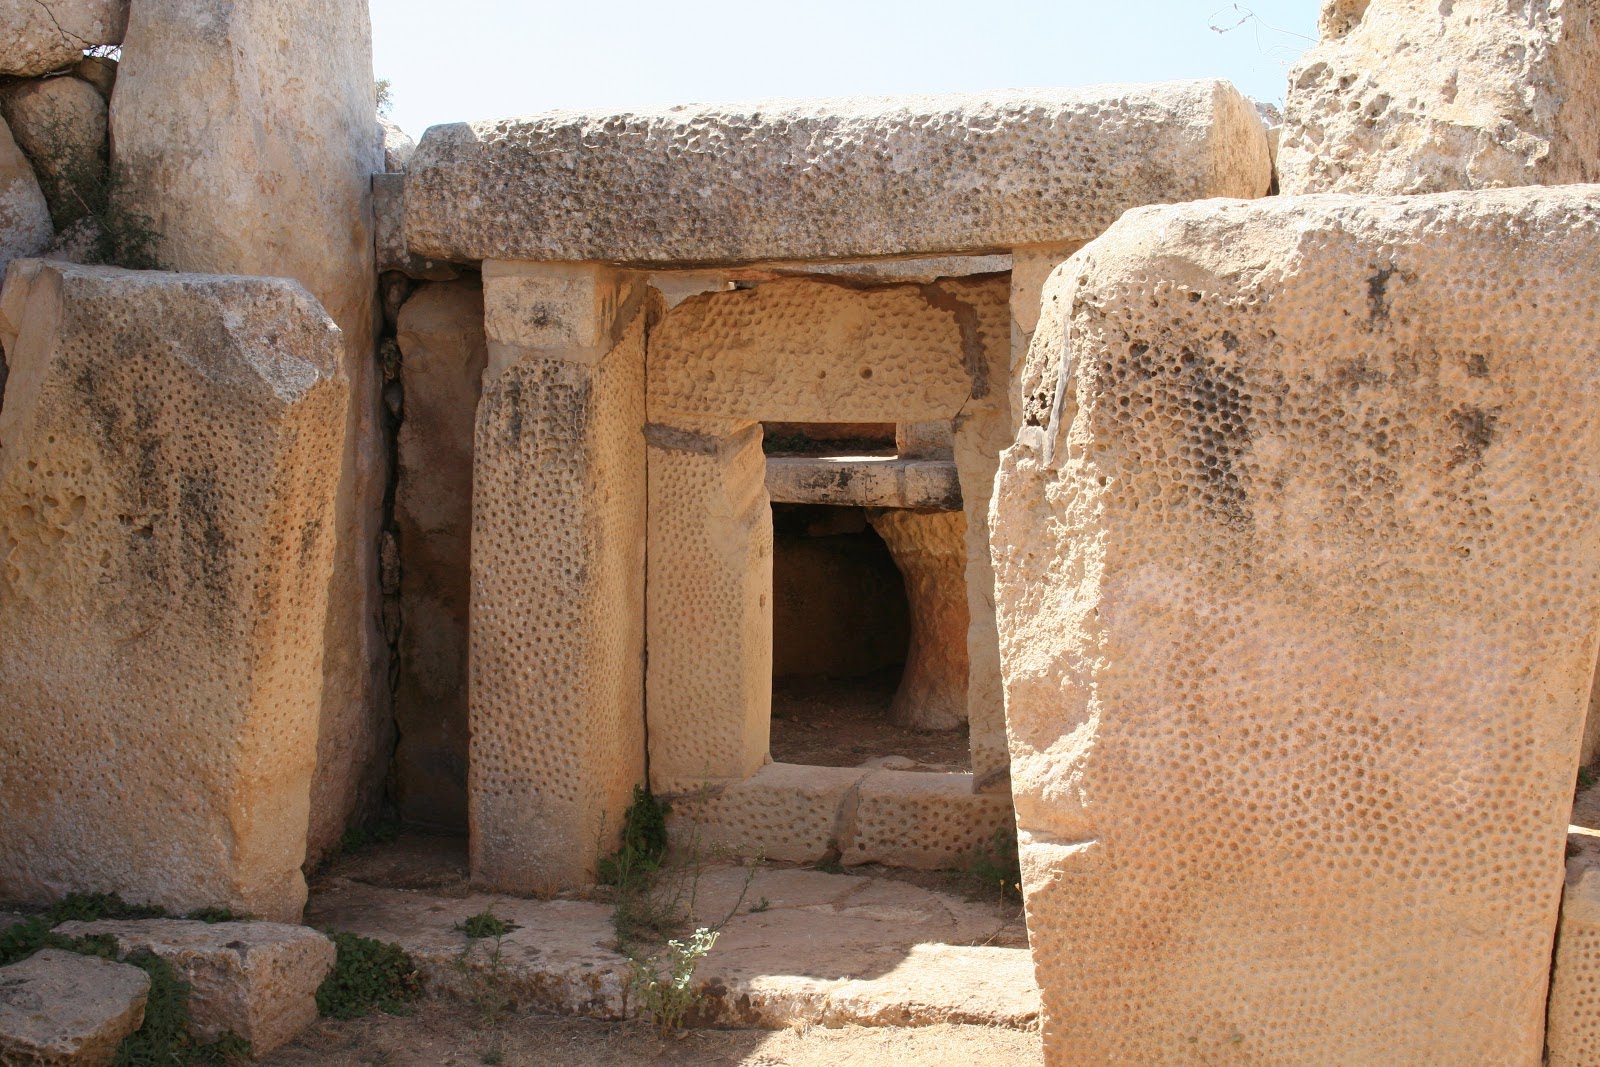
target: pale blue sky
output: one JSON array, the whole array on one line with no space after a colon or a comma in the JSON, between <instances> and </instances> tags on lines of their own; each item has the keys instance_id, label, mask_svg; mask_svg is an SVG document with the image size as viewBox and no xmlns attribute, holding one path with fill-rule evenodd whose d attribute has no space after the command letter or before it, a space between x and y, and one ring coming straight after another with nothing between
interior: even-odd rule
<instances>
[{"instance_id":1,"label":"pale blue sky","mask_svg":"<svg viewBox=\"0 0 1600 1067\"><path fill-rule=\"evenodd\" d=\"M772 97L957 91L1222 76L1259 99L1281 103L1288 66L1315 36L1317 0L1260 0L1248 4L1206 0L761 0L735 3L610 0L553 3L537 0L372 0L376 73L392 81L395 121L417 138L429 124L500 117L558 108L606 109ZM1210 28L1238 23L1247 9L1259 16L1224 34Z\"/></svg>"}]
</instances>

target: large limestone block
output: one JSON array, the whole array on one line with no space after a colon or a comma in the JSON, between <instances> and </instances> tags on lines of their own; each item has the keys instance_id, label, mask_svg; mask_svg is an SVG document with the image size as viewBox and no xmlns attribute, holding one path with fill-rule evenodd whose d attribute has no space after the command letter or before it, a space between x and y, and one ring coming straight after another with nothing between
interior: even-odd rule
<instances>
[{"instance_id":1,"label":"large limestone block","mask_svg":"<svg viewBox=\"0 0 1600 1067\"><path fill-rule=\"evenodd\" d=\"M1600 32L1595 5L1575 0L1323 0L1321 42L1306 53L1291 73L1277 160L1282 193L1355 192L1406 194L1491 187L1590 182L1600 176L1600 82L1592 74L1600 59Z\"/></svg>"},{"instance_id":2,"label":"large limestone block","mask_svg":"<svg viewBox=\"0 0 1600 1067\"><path fill-rule=\"evenodd\" d=\"M399 431L395 519L400 538L402 626L394 710L398 735L394 775L403 816L430 825L465 827L467 818L467 762L468 752L467 677L474 422L486 359L482 288L476 279L422 285L400 310L397 334L406 412Z\"/></svg>"},{"instance_id":3,"label":"large limestone block","mask_svg":"<svg viewBox=\"0 0 1600 1067\"><path fill-rule=\"evenodd\" d=\"M18 0L0 7L0 75L33 77L73 65L81 60L86 49L122 43L128 19L129 0Z\"/></svg>"},{"instance_id":4,"label":"large limestone block","mask_svg":"<svg viewBox=\"0 0 1600 1067\"><path fill-rule=\"evenodd\" d=\"M1265 130L1250 103L1225 81L1197 81L943 96L863 98L681 107L610 115L560 111L528 118L437 126L426 132L408 169L407 241L413 253L447 259L585 260L660 265L1002 251L1017 245L1093 238L1131 206L1222 196L1265 195L1271 176Z\"/></svg>"},{"instance_id":5,"label":"large limestone block","mask_svg":"<svg viewBox=\"0 0 1600 1067\"><path fill-rule=\"evenodd\" d=\"M979 856L993 857L1000 836L1013 833L1013 816L1009 795L975 793L972 774L877 770L863 779L850 816L850 830L844 844L842 861L846 866L876 863L894 867L928 870L965 869Z\"/></svg>"},{"instance_id":6,"label":"large limestone block","mask_svg":"<svg viewBox=\"0 0 1600 1067\"><path fill-rule=\"evenodd\" d=\"M645 782L644 687L645 542L644 337L656 309L633 284L608 328L618 338L608 353L592 361L586 351L546 348L497 371L491 362L477 416L474 460L469 715L471 735L469 786L473 879L491 888L533 894L592 880L598 858L613 848L634 786ZM496 276L485 272L485 308L499 304ZM551 287L564 291L570 279L555 278Z\"/></svg>"},{"instance_id":7,"label":"large limestone block","mask_svg":"<svg viewBox=\"0 0 1600 1067\"><path fill-rule=\"evenodd\" d=\"M12 264L0 308L10 374L0 418L0 695L0 897L44 901L71 890L106 891L178 911L218 905L272 919L297 920L307 892L302 874L316 745L324 617L333 576L332 538L347 386L339 369L340 331L305 290L290 281L126 271L29 260Z\"/></svg>"},{"instance_id":8,"label":"large limestone block","mask_svg":"<svg viewBox=\"0 0 1600 1067\"><path fill-rule=\"evenodd\" d=\"M771 717L773 662L773 516L765 485L761 426L748 424L718 427L732 432L651 424L644 430L648 444L648 548L647 629L649 636L646 696L651 787L660 795L743 781L767 762Z\"/></svg>"},{"instance_id":9,"label":"large limestone block","mask_svg":"<svg viewBox=\"0 0 1600 1067\"><path fill-rule=\"evenodd\" d=\"M827 280L783 279L745 290L693 296L670 311L652 335L648 410L654 422L685 416L803 422L864 422L950 419L971 392L961 311L940 300L936 289L911 284L862 288Z\"/></svg>"},{"instance_id":10,"label":"large limestone block","mask_svg":"<svg viewBox=\"0 0 1600 1067\"><path fill-rule=\"evenodd\" d=\"M387 462L374 336L378 311L370 177L385 168L377 123L367 0L266 3L243 0L140 0L130 15L111 113L113 165L121 207L149 218L159 240L156 256L162 266L180 270L295 278L320 301L345 335L344 370L350 382L341 492L335 521L339 565L326 628L323 707L309 844L314 859L336 845L347 823L374 809L380 798L392 735L377 569Z\"/></svg>"},{"instance_id":11,"label":"large limestone block","mask_svg":"<svg viewBox=\"0 0 1600 1067\"><path fill-rule=\"evenodd\" d=\"M267 922L236 922L208 923L184 920L65 922L56 931L69 937L108 936L115 940L119 953L148 952L170 962L189 987L189 1032L201 1043L213 1042L230 1032L249 1042L257 1058L288 1042L318 1018L315 993L335 962L335 945L325 935L307 927Z\"/></svg>"},{"instance_id":12,"label":"large limestone block","mask_svg":"<svg viewBox=\"0 0 1600 1067\"><path fill-rule=\"evenodd\" d=\"M37 255L48 246L54 234L49 207L32 166L17 144L7 124L0 119L0 270L5 269L13 259Z\"/></svg>"},{"instance_id":13,"label":"large limestone block","mask_svg":"<svg viewBox=\"0 0 1600 1067\"><path fill-rule=\"evenodd\" d=\"M774 455L766 458L766 487L773 502L820 504L839 506L919 508L949 511L962 506L962 489L956 464L948 459L905 459L898 456L848 456Z\"/></svg>"},{"instance_id":14,"label":"large limestone block","mask_svg":"<svg viewBox=\"0 0 1600 1067\"><path fill-rule=\"evenodd\" d=\"M910 610L911 632L905 668L889 710L890 720L900 727L927 730L953 730L967 721L968 654L967 553L965 519L963 512L923 512L901 509L869 512L871 525L885 541L901 573Z\"/></svg>"},{"instance_id":15,"label":"large limestone block","mask_svg":"<svg viewBox=\"0 0 1600 1067\"><path fill-rule=\"evenodd\" d=\"M1600 867L1593 853L1570 858L1562 904L1555 959L1551 977L1546 1042L1548 1067L1587 1067L1600 1062Z\"/></svg>"},{"instance_id":16,"label":"large limestone block","mask_svg":"<svg viewBox=\"0 0 1600 1067\"><path fill-rule=\"evenodd\" d=\"M32 162L57 226L63 226L89 213L106 180L107 100L89 83L69 76L15 84L0 93L0 109L14 137Z\"/></svg>"},{"instance_id":17,"label":"large limestone block","mask_svg":"<svg viewBox=\"0 0 1600 1067\"><path fill-rule=\"evenodd\" d=\"M139 967L53 948L39 951L27 959L0 969L0 1063L107 1067L114 1062L119 1044L143 1024L151 978Z\"/></svg>"},{"instance_id":18,"label":"large limestone block","mask_svg":"<svg viewBox=\"0 0 1600 1067\"><path fill-rule=\"evenodd\" d=\"M1028 923L1045 1002L1048 1061L1055 1063L1537 1063L1579 739L1600 626L1600 370L1588 340L1599 324L1600 192L1578 187L1366 200L1329 196L1134 211L1054 274L1028 361L1026 428L1003 458L992 514L1002 660Z\"/></svg>"}]
</instances>

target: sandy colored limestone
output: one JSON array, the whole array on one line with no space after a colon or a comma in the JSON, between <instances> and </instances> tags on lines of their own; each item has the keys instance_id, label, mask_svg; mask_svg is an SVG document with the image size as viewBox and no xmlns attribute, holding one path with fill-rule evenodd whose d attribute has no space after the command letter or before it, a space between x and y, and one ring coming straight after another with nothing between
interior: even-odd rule
<instances>
[{"instance_id":1,"label":"sandy colored limestone","mask_svg":"<svg viewBox=\"0 0 1600 1067\"><path fill-rule=\"evenodd\" d=\"M1600 857L1592 851L1569 858L1551 982L1546 1040L1548 1067L1586 1067L1600 1061Z\"/></svg>"},{"instance_id":2,"label":"sandy colored limestone","mask_svg":"<svg viewBox=\"0 0 1600 1067\"><path fill-rule=\"evenodd\" d=\"M784 279L746 290L691 297L672 309L652 333L647 407L652 422L686 416L804 422L863 422L951 418L971 391L958 312L940 303L938 289L910 284L861 288L826 280Z\"/></svg>"},{"instance_id":3,"label":"sandy colored limestone","mask_svg":"<svg viewBox=\"0 0 1600 1067\"><path fill-rule=\"evenodd\" d=\"M347 825L376 811L392 736L376 562L385 488L386 451L382 441L374 336L377 309L370 176L383 170L366 0L268 3L239 0L139 0L129 18L111 114L113 161L120 207L147 217L159 238L156 256L163 268L295 278L318 299L343 332L350 392L336 529L338 563L325 634L324 690L309 841L313 860L335 846Z\"/></svg>"},{"instance_id":4,"label":"sandy colored limestone","mask_svg":"<svg viewBox=\"0 0 1600 1067\"><path fill-rule=\"evenodd\" d=\"M1131 206L1218 196L1260 196L1271 177L1264 129L1249 102L1224 81L1196 81L960 95L789 101L684 107L610 115L573 112L435 127L427 131L408 169L407 241L413 253L461 261L483 259L598 261L659 266L1004 251L1021 244L1091 239Z\"/></svg>"},{"instance_id":5,"label":"sandy colored limestone","mask_svg":"<svg viewBox=\"0 0 1600 1067\"><path fill-rule=\"evenodd\" d=\"M0 272L14 259L37 255L49 245L54 233L49 208L34 170L16 142L7 124L0 119Z\"/></svg>"},{"instance_id":6,"label":"sandy colored limestone","mask_svg":"<svg viewBox=\"0 0 1600 1067\"><path fill-rule=\"evenodd\" d=\"M108 936L114 939L120 953L149 952L169 962L189 986L189 1032L202 1044L231 1033L249 1042L253 1056L260 1057L292 1039L318 1018L315 993L335 962L335 946L329 938L307 927L265 922L221 922L152 919L131 921L66 922L56 931L68 937Z\"/></svg>"},{"instance_id":7,"label":"sandy colored limestone","mask_svg":"<svg viewBox=\"0 0 1600 1067\"><path fill-rule=\"evenodd\" d=\"M539 892L592 880L598 856L611 851L634 787L644 781L645 447L644 434L645 327L658 310L644 286L629 281L612 322L552 322L560 297L584 286L584 279L553 274L544 297L517 280L512 300L497 291L507 274L485 267L484 280L491 354L475 430L469 691L471 740L469 782L473 877L485 886L519 892ZM552 338L550 347L526 349L514 364L496 367L495 330L524 341ZM565 339L612 337L616 342L598 359L589 349L560 347ZM529 308L530 321L506 323L493 309ZM596 315L599 305L591 302L578 313Z\"/></svg>"},{"instance_id":8,"label":"sandy colored limestone","mask_svg":"<svg viewBox=\"0 0 1600 1067\"><path fill-rule=\"evenodd\" d=\"M81 60L87 48L122 43L128 18L129 0L17 0L0 7L0 75L33 77L71 66Z\"/></svg>"},{"instance_id":9,"label":"sandy colored limestone","mask_svg":"<svg viewBox=\"0 0 1600 1067\"><path fill-rule=\"evenodd\" d=\"M773 542L772 513L765 487L760 425L730 423L711 432L652 423L643 430L648 444L648 574L646 627L650 638L646 690L651 788L662 795L743 780L767 762L773 677Z\"/></svg>"},{"instance_id":10,"label":"sandy colored limestone","mask_svg":"<svg viewBox=\"0 0 1600 1067\"><path fill-rule=\"evenodd\" d=\"M396 746L394 777L403 816L428 825L466 826L468 749L467 674L474 421L486 358L482 287L475 278L421 285L400 310L397 333L406 411L399 430L395 520L399 536L403 620L395 696Z\"/></svg>"},{"instance_id":11,"label":"sandy colored limestone","mask_svg":"<svg viewBox=\"0 0 1600 1067\"><path fill-rule=\"evenodd\" d=\"M1314 197L1133 211L1053 276L1026 370L1026 428L1003 459L993 511L1000 629L1025 892L1051 1063L1538 1063L1575 763L1600 626L1600 372L1586 347L1599 315L1600 197L1588 189L1528 189L1393 199Z\"/></svg>"},{"instance_id":12,"label":"sandy colored limestone","mask_svg":"<svg viewBox=\"0 0 1600 1067\"><path fill-rule=\"evenodd\" d=\"M87 82L69 76L15 84L0 92L0 110L18 144L30 158L58 226L85 213L82 199L92 199L106 180L107 103L103 95Z\"/></svg>"},{"instance_id":13,"label":"sandy colored limestone","mask_svg":"<svg viewBox=\"0 0 1600 1067\"><path fill-rule=\"evenodd\" d=\"M331 533L346 401L338 329L302 288L289 281L155 273L22 261L12 264L0 306L0 334L11 368L0 425L0 694L0 811L0 898L46 901L71 890L106 891L177 910L220 905L267 918L297 920L306 894L302 872L316 743L323 618L333 577Z\"/></svg>"},{"instance_id":14,"label":"sandy colored limestone","mask_svg":"<svg viewBox=\"0 0 1600 1067\"><path fill-rule=\"evenodd\" d=\"M894 723L902 727L931 730L955 729L967 721L968 649L965 516L959 511L921 512L901 508L869 512L871 525L887 544L902 575L910 608L911 634L905 669L888 714Z\"/></svg>"},{"instance_id":15,"label":"sandy colored limestone","mask_svg":"<svg viewBox=\"0 0 1600 1067\"><path fill-rule=\"evenodd\" d=\"M20 962L0 968L0 1063L22 1065L107 1067L114 1062L119 1044L142 1025L151 981L146 972L132 965L49 947Z\"/></svg>"},{"instance_id":16,"label":"sandy colored limestone","mask_svg":"<svg viewBox=\"0 0 1600 1067\"><path fill-rule=\"evenodd\" d=\"M841 842L841 861L847 866L871 863L926 870L965 870L981 856L997 865L1002 860L995 850L998 835L1012 833L1013 821L1010 797L1002 793L975 793L972 774L889 770L875 770L861 780L848 837Z\"/></svg>"},{"instance_id":17,"label":"sandy colored limestone","mask_svg":"<svg viewBox=\"0 0 1600 1067\"><path fill-rule=\"evenodd\" d=\"M1291 73L1277 159L1282 193L1335 192L1407 194L1490 187L1591 182L1600 176L1600 87L1592 73L1600 58L1600 30L1594 5L1580 0L1323 0L1322 41L1304 55Z\"/></svg>"}]
</instances>

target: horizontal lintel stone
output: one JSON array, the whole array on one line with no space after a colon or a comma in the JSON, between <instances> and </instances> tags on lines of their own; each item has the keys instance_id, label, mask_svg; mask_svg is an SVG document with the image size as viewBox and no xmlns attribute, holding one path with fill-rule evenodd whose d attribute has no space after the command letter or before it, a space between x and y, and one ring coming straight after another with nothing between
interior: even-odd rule
<instances>
[{"instance_id":1,"label":"horizontal lintel stone","mask_svg":"<svg viewBox=\"0 0 1600 1067\"><path fill-rule=\"evenodd\" d=\"M766 102L604 114L565 111L512 119L437 126L427 131L407 170L406 240L413 255L451 260L602 261L630 265L700 265L1003 251L1019 245L1091 240L1131 207L1214 197L1257 197L1266 193L1271 173L1265 131L1251 104L1227 81L1202 81L953 95Z\"/></svg>"}]
</instances>

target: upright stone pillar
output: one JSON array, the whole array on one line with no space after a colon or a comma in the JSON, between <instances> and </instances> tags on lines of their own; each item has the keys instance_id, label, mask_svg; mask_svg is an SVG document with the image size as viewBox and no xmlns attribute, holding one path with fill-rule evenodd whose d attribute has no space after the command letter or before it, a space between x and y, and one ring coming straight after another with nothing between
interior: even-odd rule
<instances>
[{"instance_id":1,"label":"upright stone pillar","mask_svg":"<svg viewBox=\"0 0 1600 1067\"><path fill-rule=\"evenodd\" d=\"M140 0L131 8L110 115L112 156L120 208L149 222L162 268L296 279L307 288L340 326L345 344L343 369L351 385L336 528L338 566L326 629L323 698L309 842L313 859L335 847L348 823L374 812L381 794L392 734L377 568L386 477L374 343L377 303L370 177L384 169L375 105L367 0L273 3L256 0Z\"/></svg>"},{"instance_id":2,"label":"upright stone pillar","mask_svg":"<svg viewBox=\"0 0 1600 1067\"><path fill-rule=\"evenodd\" d=\"M993 511L1001 648L1024 890L1050 1064L1538 1064L1579 744L1600 624L1600 369L1591 342L1600 320L1600 192L1574 187L1366 199L1315 196L1135 209L1053 276L1024 377L1042 399L1003 458Z\"/></svg>"},{"instance_id":3,"label":"upright stone pillar","mask_svg":"<svg viewBox=\"0 0 1600 1067\"><path fill-rule=\"evenodd\" d=\"M599 856L613 849L633 788L644 781L644 640L645 520L644 351L653 298L641 282L601 266L486 262L483 271L488 361L475 436L471 575L469 812L473 877L487 888L537 894L592 881Z\"/></svg>"},{"instance_id":4,"label":"upright stone pillar","mask_svg":"<svg viewBox=\"0 0 1600 1067\"><path fill-rule=\"evenodd\" d=\"M1587 1067L1600 1061L1600 863L1592 852L1586 851L1569 859L1550 989L1546 1042L1548 1067Z\"/></svg>"},{"instance_id":5,"label":"upright stone pillar","mask_svg":"<svg viewBox=\"0 0 1600 1067\"><path fill-rule=\"evenodd\" d=\"M645 430L649 446L648 717L651 785L657 793L676 793L743 781L767 762L771 714L773 635L772 608L773 530L759 423L678 418L673 425L653 423Z\"/></svg>"},{"instance_id":6,"label":"upright stone pillar","mask_svg":"<svg viewBox=\"0 0 1600 1067\"><path fill-rule=\"evenodd\" d=\"M871 525L887 545L904 582L910 612L911 632L904 672L890 707L890 718L897 726L923 730L951 730L967 722L968 668L968 611L965 575L967 560L964 514L952 511L921 511L899 508L869 511Z\"/></svg>"},{"instance_id":7,"label":"upright stone pillar","mask_svg":"<svg viewBox=\"0 0 1600 1067\"><path fill-rule=\"evenodd\" d=\"M12 263L0 308L0 333L10 364L0 436L0 899L43 903L69 892L107 892L180 912L219 906L277 921L298 922L307 893L303 875L320 702L323 621L334 576L333 527L346 404L339 330L301 286L286 280L125 271L31 260Z\"/></svg>"}]
</instances>

